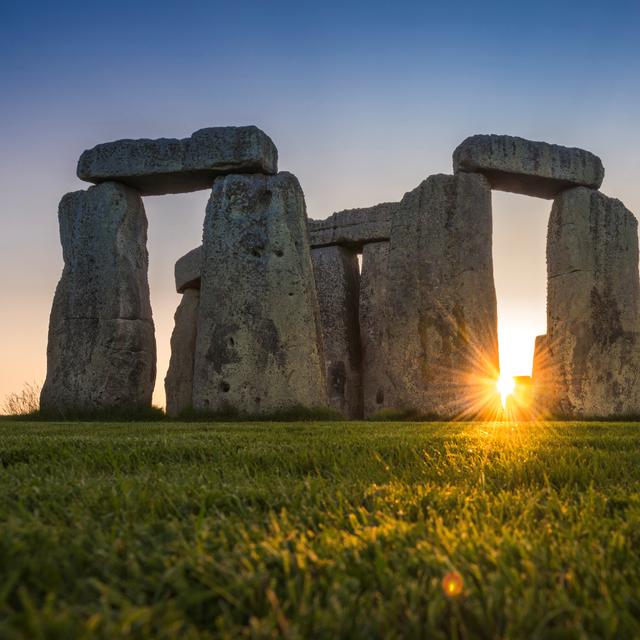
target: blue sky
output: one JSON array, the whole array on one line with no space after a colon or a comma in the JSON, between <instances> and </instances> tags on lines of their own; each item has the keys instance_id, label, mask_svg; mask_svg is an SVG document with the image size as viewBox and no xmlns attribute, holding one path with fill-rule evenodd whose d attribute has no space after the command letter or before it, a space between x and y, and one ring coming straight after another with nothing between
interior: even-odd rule
<instances>
[{"instance_id":1,"label":"blue sky","mask_svg":"<svg viewBox=\"0 0 640 640\"><path fill-rule=\"evenodd\" d=\"M280 150L280 166L301 178L311 217L323 217L338 209L397 199L431 173L451 171L451 152L462 139L474 133L507 133L590 149L602 157L607 171L603 191L621 198L633 211L640 212L640 2L322 2L132 2L99 3L3 2L0 11L0 283L9 303L0 308L0 397L26 380L43 380L47 322L51 298L61 267L56 215L58 200L67 191L85 188L75 177L75 163L82 150L103 141L125 137L184 136L203 126L255 123L270 134ZM496 194L494 255L502 325L529 326L527 335L544 327L544 233L550 202ZM206 194L145 199L150 222L151 288L161 356L158 381L163 378L173 311L178 300L171 287L173 261L199 240Z\"/></svg>"}]
</instances>

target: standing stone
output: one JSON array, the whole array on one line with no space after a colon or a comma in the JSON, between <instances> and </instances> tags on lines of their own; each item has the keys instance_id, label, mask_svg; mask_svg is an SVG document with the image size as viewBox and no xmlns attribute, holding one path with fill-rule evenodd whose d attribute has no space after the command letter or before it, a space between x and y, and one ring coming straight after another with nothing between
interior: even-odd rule
<instances>
[{"instance_id":1,"label":"standing stone","mask_svg":"<svg viewBox=\"0 0 640 640\"><path fill-rule=\"evenodd\" d=\"M476 172L484 174L495 189L544 198L552 198L565 189L581 185L598 189L602 183L604 176L604 168L599 157L583 149L571 148L504 135L475 135L464 140L453 153L454 172Z\"/></svg>"},{"instance_id":2,"label":"standing stone","mask_svg":"<svg viewBox=\"0 0 640 640\"><path fill-rule=\"evenodd\" d=\"M389 360L389 346L387 317L389 242L379 242L364 245L362 255L362 266L360 284L360 297L359 312L362 352L363 408L365 417L371 417L387 406L397 406L396 384L387 367Z\"/></svg>"},{"instance_id":3,"label":"standing stone","mask_svg":"<svg viewBox=\"0 0 640 640\"><path fill-rule=\"evenodd\" d=\"M359 287L359 268L356 254L338 246L332 246L311 250L321 320L327 383L330 403L341 414L350 418L361 418L362 414L360 337L358 315Z\"/></svg>"},{"instance_id":4,"label":"standing stone","mask_svg":"<svg viewBox=\"0 0 640 640\"><path fill-rule=\"evenodd\" d=\"M63 197L59 209L60 233L65 267L55 293L50 320L47 360L47 377L41 393L41 408L44 412L62 414L91 413L116 409L136 409L150 406L155 379L156 355L154 332L147 277L148 257L146 248L147 222L142 200L136 191L117 183L105 183L84 191L73 192Z\"/></svg>"},{"instance_id":5,"label":"standing stone","mask_svg":"<svg viewBox=\"0 0 640 640\"><path fill-rule=\"evenodd\" d=\"M383 357L377 359L376 370L366 370L364 379L389 380L394 392L389 395L383 387L371 398L372 386L365 381L365 408L376 407L410 411L425 416L457 417L482 415L495 407L495 385L498 369L496 296L493 281L491 196L489 183L482 175L462 173L455 176L433 175L404 197L392 221L385 300L382 304L386 327L382 330ZM370 356L365 346L365 368L370 366Z\"/></svg>"},{"instance_id":6,"label":"standing stone","mask_svg":"<svg viewBox=\"0 0 640 640\"><path fill-rule=\"evenodd\" d=\"M169 416L175 417L192 408L193 382L194 363L200 295L199 289L186 289L174 316L175 324L171 339L171 355L169 367L165 380L165 387L167 410Z\"/></svg>"},{"instance_id":7,"label":"standing stone","mask_svg":"<svg viewBox=\"0 0 640 640\"><path fill-rule=\"evenodd\" d=\"M542 335L536 336L534 346L534 352L532 370L532 378L535 382L536 379L541 379L546 376L546 372L550 366L549 359L548 343L546 334Z\"/></svg>"},{"instance_id":8,"label":"standing stone","mask_svg":"<svg viewBox=\"0 0 640 640\"><path fill-rule=\"evenodd\" d=\"M554 378L548 345L547 334L536 336L535 341L532 371L533 397L534 410L539 415L543 415L548 412L549 402L549 398L554 382Z\"/></svg>"},{"instance_id":9,"label":"standing stone","mask_svg":"<svg viewBox=\"0 0 640 640\"><path fill-rule=\"evenodd\" d=\"M640 411L640 287L638 275L638 248L637 221L621 202L588 188L575 188L561 194L554 202L549 223L547 242L548 292L547 309L547 341L553 373L551 408L554 414L574 417L638 415Z\"/></svg>"},{"instance_id":10,"label":"standing stone","mask_svg":"<svg viewBox=\"0 0 640 640\"><path fill-rule=\"evenodd\" d=\"M327 401L318 306L308 239L304 195L296 177L285 172L275 176L255 175L229 175L215 180L204 223L201 292L194 379L194 409L202 411L234 410L247 414L267 414L299 407L327 407Z\"/></svg>"},{"instance_id":11,"label":"standing stone","mask_svg":"<svg viewBox=\"0 0 640 640\"><path fill-rule=\"evenodd\" d=\"M170 193L180 193L209 188L216 176L234 173L277 173L277 150L270 137L255 126L217 127L202 129L183 139L127 139L104 143L82 153L77 166L77 174L80 179L96 183L112 180L116 180L138 190L143 195L160 195Z\"/></svg>"},{"instance_id":12,"label":"standing stone","mask_svg":"<svg viewBox=\"0 0 640 640\"><path fill-rule=\"evenodd\" d=\"M200 289L201 280L202 246L199 246L183 256L176 261L174 270L176 289L177 293L183 293L189 289Z\"/></svg>"}]
</instances>

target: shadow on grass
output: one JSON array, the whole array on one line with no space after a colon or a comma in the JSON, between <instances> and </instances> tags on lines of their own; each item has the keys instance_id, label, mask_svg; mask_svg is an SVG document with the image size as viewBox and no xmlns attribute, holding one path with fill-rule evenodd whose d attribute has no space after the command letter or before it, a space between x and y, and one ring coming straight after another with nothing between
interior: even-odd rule
<instances>
[{"instance_id":1,"label":"shadow on grass","mask_svg":"<svg viewBox=\"0 0 640 640\"><path fill-rule=\"evenodd\" d=\"M22 414L0 416L0 421L8 421L75 422L160 422L243 422L248 421L271 422L338 421L346 421L344 417L332 408L312 408L297 406L288 409L267 414L258 415L240 412L236 410L230 409L214 412L196 411L192 409L183 412L175 417L167 416L163 409L156 407L152 407L140 409L124 408L90 412L53 411L45 412L38 411Z\"/></svg>"},{"instance_id":2,"label":"shadow on grass","mask_svg":"<svg viewBox=\"0 0 640 640\"><path fill-rule=\"evenodd\" d=\"M199 411L192 409L187 410L174 417L166 417L167 421L174 422L240 422L249 421L272 422L317 421L346 421L345 417L335 410L330 408L296 406L283 410L259 415L241 412L235 409L231 408L213 412Z\"/></svg>"},{"instance_id":3,"label":"shadow on grass","mask_svg":"<svg viewBox=\"0 0 640 640\"><path fill-rule=\"evenodd\" d=\"M50 411L46 412L40 411L22 414L0 416L0 420L56 422L63 421L104 422L111 422L160 421L166 418L164 411L158 407L149 407L145 408L123 408L88 412L66 411Z\"/></svg>"}]
</instances>

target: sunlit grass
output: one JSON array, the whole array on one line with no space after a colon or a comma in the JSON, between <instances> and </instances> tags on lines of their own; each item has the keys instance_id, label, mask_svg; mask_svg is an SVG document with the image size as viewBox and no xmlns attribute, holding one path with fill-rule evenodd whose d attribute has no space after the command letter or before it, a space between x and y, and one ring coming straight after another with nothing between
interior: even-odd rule
<instances>
[{"instance_id":1,"label":"sunlit grass","mask_svg":"<svg viewBox=\"0 0 640 640\"><path fill-rule=\"evenodd\" d=\"M382 638L396 637L461 638L629 638L640 636L640 429L636 424L483 422L460 424L429 423L87 424L0 422L0 637L73 637Z\"/></svg>"}]
</instances>

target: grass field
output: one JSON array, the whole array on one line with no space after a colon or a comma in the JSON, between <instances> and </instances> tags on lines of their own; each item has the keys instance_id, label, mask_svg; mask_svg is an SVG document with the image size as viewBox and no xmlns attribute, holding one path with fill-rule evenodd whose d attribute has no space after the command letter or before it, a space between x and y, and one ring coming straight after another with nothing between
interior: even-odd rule
<instances>
[{"instance_id":1,"label":"grass field","mask_svg":"<svg viewBox=\"0 0 640 640\"><path fill-rule=\"evenodd\" d=\"M231 638L640 638L640 425L595 423L497 424L387 423L77 424L0 421L0 638L226 637ZM452 598L443 591L443 577L454 570L463 581L462 594Z\"/></svg>"}]
</instances>

